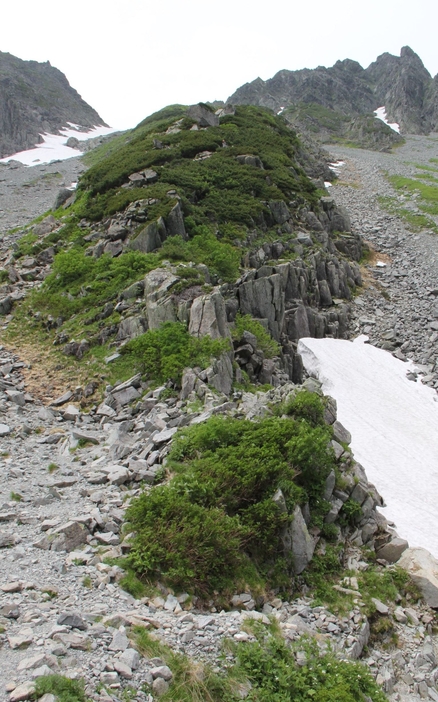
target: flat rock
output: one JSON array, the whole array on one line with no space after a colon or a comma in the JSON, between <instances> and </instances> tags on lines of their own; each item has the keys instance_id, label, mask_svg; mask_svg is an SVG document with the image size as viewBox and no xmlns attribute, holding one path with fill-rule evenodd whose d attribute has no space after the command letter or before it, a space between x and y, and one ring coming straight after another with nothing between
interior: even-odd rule
<instances>
[{"instance_id":1,"label":"flat rock","mask_svg":"<svg viewBox=\"0 0 438 702\"><path fill-rule=\"evenodd\" d=\"M163 443L169 441L174 435L177 431L177 427L172 427L174 428L166 429L156 434L152 437L153 443L158 444Z\"/></svg>"},{"instance_id":2,"label":"flat rock","mask_svg":"<svg viewBox=\"0 0 438 702\"><path fill-rule=\"evenodd\" d=\"M56 407L68 403L73 396L73 392L69 391L68 391L62 395L53 401L52 400L51 406L52 406Z\"/></svg>"},{"instance_id":3,"label":"flat rock","mask_svg":"<svg viewBox=\"0 0 438 702\"><path fill-rule=\"evenodd\" d=\"M403 554L396 564L408 571L414 582L420 590L427 604L433 608L438 608L438 562L426 549L420 548L408 548Z\"/></svg>"},{"instance_id":4,"label":"flat rock","mask_svg":"<svg viewBox=\"0 0 438 702\"><path fill-rule=\"evenodd\" d=\"M10 699L9 697L10 702L20 702L28 699L32 696L35 691L35 686L33 682L25 682L14 689L10 694Z\"/></svg>"}]
</instances>

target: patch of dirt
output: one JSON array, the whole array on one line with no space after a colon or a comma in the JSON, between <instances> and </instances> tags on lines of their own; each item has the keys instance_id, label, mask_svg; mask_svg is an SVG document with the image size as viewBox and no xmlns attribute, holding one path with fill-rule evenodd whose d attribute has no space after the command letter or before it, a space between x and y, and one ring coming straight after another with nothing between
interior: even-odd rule
<instances>
[{"instance_id":1,"label":"patch of dirt","mask_svg":"<svg viewBox=\"0 0 438 702\"><path fill-rule=\"evenodd\" d=\"M74 391L86 376L70 366L63 367L59 360L52 357L49 350L33 346L29 343L21 342L17 345L9 343L5 346L6 350L17 355L26 365L21 371L25 384L26 392L30 393L35 399L39 400L44 404L48 404L68 390Z\"/></svg>"}]
</instances>

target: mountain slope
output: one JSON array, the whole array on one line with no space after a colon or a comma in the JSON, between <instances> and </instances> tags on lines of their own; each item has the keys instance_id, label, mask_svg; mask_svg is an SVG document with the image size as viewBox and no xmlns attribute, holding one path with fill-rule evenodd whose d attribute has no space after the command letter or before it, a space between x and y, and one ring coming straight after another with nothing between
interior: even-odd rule
<instances>
[{"instance_id":1,"label":"mountain slope","mask_svg":"<svg viewBox=\"0 0 438 702\"><path fill-rule=\"evenodd\" d=\"M418 55L408 47L402 47L400 58L387 53L380 55L366 70L358 63L349 59L338 61L330 69L320 66L315 69L305 69L294 71L282 70L266 82L259 78L238 88L228 101L233 104L254 104L271 108L277 112L292 105L311 104L320 105L342 115L352 117L369 114L380 106L385 105L389 121L397 121L404 132L427 133L436 127L438 116L436 93L436 81L432 79Z\"/></svg>"},{"instance_id":2,"label":"mountain slope","mask_svg":"<svg viewBox=\"0 0 438 702\"><path fill-rule=\"evenodd\" d=\"M42 141L40 134L45 132L56 133L69 122L88 128L105 123L95 110L89 106L69 84L65 75L48 62L24 61L7 53L0 52L0 157L8 156L18 151L27 149Z\"/></svg>"}]
</instances>

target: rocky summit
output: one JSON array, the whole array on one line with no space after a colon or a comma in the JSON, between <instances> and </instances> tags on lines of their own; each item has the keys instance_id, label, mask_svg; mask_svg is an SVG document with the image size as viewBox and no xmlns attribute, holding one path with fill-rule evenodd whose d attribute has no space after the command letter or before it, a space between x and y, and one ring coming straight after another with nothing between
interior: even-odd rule
<instances>
[{"instance_id":1,"label":"rocky summit","mask_svg":"<svg viewBox=\"0 0 438 702\"><path fill-rule=\"evenodd\" d=\"M0 52L0 158L31 148L42 141L42 133L58 133L59 129L67 127L69 122L87 128L105 124L101 117L80 96L69 84L65 75L48 62L24 61L8 53Z\"/></svg>"},{"instance_id":2,"label":"rocky summit","mask_svg":"<svg viewBox=\"0 0 438 702\"><path fill-rule=\"evenodd\" d=\"M384 53L365 69L358 62L347 59L338 61L330 69L320 65L317 69L281 70L272 78L265 81L259 78L238 88L227 100L233 104L253 104L268 107L276 112L281 111L294 125L311 132L322 132L326 140L343 137L354 141L359 136L363 141L364 135L358 135L358 130L366 131L366 140L362 145L373 149L373 141L378 144L382 139L398 139L381 125L376 126L373 121L367 123L366 116L370 116L379 106L385 106L388 121L398 123L403 133L424 134L436 130L438 121L437 100L437 76L433 80L418 55L408 47L403 47L399 57Z\"/></svg>"},{"instance_id":3,"label":"rocky summit","mask_svg":"<svg viewBox=\"0 0 438 702\"><path fill-rule=\"evenodd\" d=\"M135 129L69 163L25 169L13 163L1 167L0 314L1 318L0 379L0 627L1 699L10 702L30 699L111 702L279 700L406 702L438 699L438 643L435 624L438 605L438 562L426 551L413 547L382 514L385 499L352 454L350 430L338 420L336 401L322 393L320 382L305 374L297 342L304 337L347 339L364 331L384 351L420 364L411 379L438 389L435 238L438 230L438 152L435 138L410 136L396 151L383 153L333 146L329 154L296 134L285 117L255 105L227 105L217 109L202 103L188 107L174 104L145 119ZM369 109L358 92L357 109ZM348 65L351 74L364 70Z\"/></svg>"}]
</instances>

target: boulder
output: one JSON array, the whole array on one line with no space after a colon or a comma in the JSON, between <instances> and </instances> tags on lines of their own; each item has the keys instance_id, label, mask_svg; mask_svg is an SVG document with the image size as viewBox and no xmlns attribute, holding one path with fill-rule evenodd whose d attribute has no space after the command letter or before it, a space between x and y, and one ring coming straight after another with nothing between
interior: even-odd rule
<instances>
[{"instance_id":1,"label":"boulder","mask_svg":"<svg viewBox=\"0 0 438 702\"><path fill-rule=\"evenodd\" d=\"M170 267L166 268L162 267L154 270L147 274L144 280L144 296L145 296L148 325L149 329L154 329L159 328L165 321L177 321L176 307L171 295L171 288L179 280Z\"/></svg>"},{"instance_id":2,"label":"boulder","mask_svg":"<svg viewBox=\"0 0 438 702\"><path fill-rule=\"evenodd\" d=\"M407 541L398 537L396 537L379 549L376 554L378 558L384 559L390 563L394 563L398 561L402 555L410 547Z\"/></svg>"},{"instance_id":3,"label":"boulder","mask_svg":"<svg viewBox=\"0 0 438 702\"><path fill-rule=\"evenodd\" d=\"M417 586L421 592L428 606L434 608L438 608L438 562L425 548L410 548L406 549L401 557L397 562L398 565L408 571L411 576L413 581Z\"/></svg>"},{"instance_id":4,"label":"boulder","mask_svg":"<svg viewBox=\"0 0 438 702\"><path fill-rule=\"evenodd\" d=\"M183 214L181 206L179 200L172 209L167 217L166 216L165 224L168 236L181 236L185 240L189 239L185 229Z\"/></svg>"},{"instance_id":5,"label":"boulder","mask_svg":"<svg viewBox=\"0 0 438 702\"><path fill-rule=\"evenodd\" d=\"M293 513L293 520L290 526L283 533L282 539L285 552L290 554L293 558L294 572L298 576L307 567L313 556L315 545L314 541L309 533L303 516L300 508L297 504Z\"/></svg>"},{"instance_id":6,"label":"boulder","mask_svg":"<svg viewBox=\"0 0 438 702\"><path fill-rule=\"evenodd\" d=\"M219 126L219 117L207 107L201 104L190 106L187 112L187 117L193 119L199 126L204 127L215 126Z\"/></svg>"},{"instance_id":7,"label":"boulder","mask_svg":"<svg viewBox=\"0 0 438 702\"><path fill-rule=\"evenodd\" d=\"M48 234L56 228L57 222L55 218L51 215L49 215L40 222L33 227L33 234L37 236L44 236Z\"/></svg>"},{"instance_id":8,"label":"boulder","mask_svg":"<svg viewBox=\"0 0 438 702\"><path fill-rule=\"evenodd\" d=\"M66 188L61 188L58 192L54 202L53 207L52 209L55 211L65 203L72 195L72 191Z\"/></svg>"},{"instance_id":9,"label":"boulder","mask_svg":"<svg viewBox=\"0 0 438 702\"><path fill-rule=\"evenodd\" d=\"M189 333L194 336L199 337L209 335L212 339L225 338L231 338L231 336L226 316L226 311L224 299L219 291L214 291L213 293L195 298L190 311Z\"/></svg>"},{"instance_id":10,"label":"boulder","mask_svg":"<svg viewBox=\"0 0 438 702\"><path fill-rule=\"evenodd\" d=\"M129 241L129 248L133 250L137 250L143 253L150 253L160 248L164 242L168 235L164 220L160 217L156 222L152 222L149 224L139 232L135 239Z\"/></svg>"}]
</instances>

